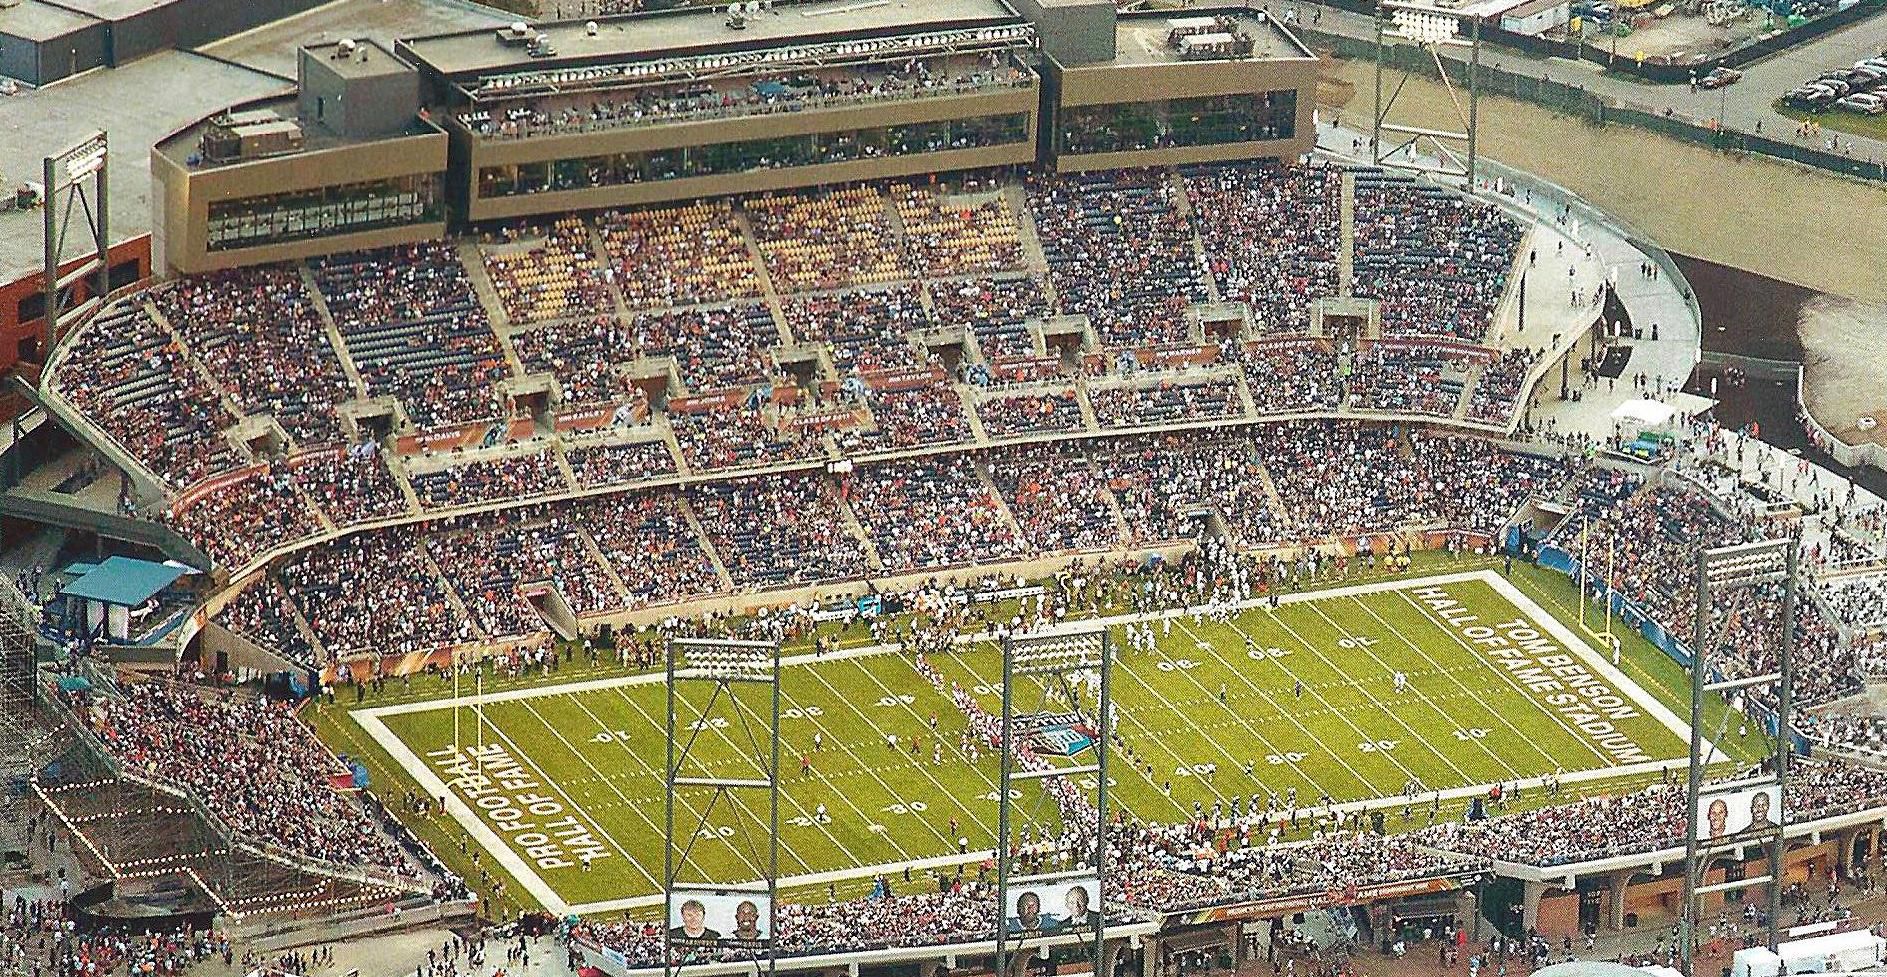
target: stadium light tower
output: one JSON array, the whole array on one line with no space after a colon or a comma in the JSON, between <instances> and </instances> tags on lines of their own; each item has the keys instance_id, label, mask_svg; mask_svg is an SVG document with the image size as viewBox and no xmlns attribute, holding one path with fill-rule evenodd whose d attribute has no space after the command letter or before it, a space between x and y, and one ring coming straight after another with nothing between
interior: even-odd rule
<instances>
[{"instance_id":1,"label":"stadium light tower","mask_svg":"<svg viewBox=\"0 0 1887 977\"><path fill-rule=\"evenodd\" d=\"M725 639L671 639L666 652L666 729L663 972L672 976L689 964L720 961L729 950L751 962L756 973L775 973L775 910L779 872L780 650L779 643ZM695 846L703 840L724 841L763 875L758 879L713 879L692 870ZM693 754L704 732L722 740L740 755L731 776L711 769ZM677 832L677 804L687 804L688 825ZM745 821L745 832L715 821L717 809L725 820ZM742 798L764 795L764 815ZM682 718L678 711L684 701L699 711L691 718ZM714 769L728 771L726 752L718 753ZM705 690L705 700L684 696L684 691ZM764 830L764 839L756 845L752 834Z\"/></svg>"},{"instance_id":2,"label":"stadium light tower","mask_svg":"<svg viewBox=\"0 0 1887 977\"><path fill-rule=\"evenodd\" d=\"M1373 164L1383 167L1433 173L1463 179L1471 191L1477 174L1479 75L1481 39L1479 18L1414 0L1380 0L1375 19L1375 93L1370 144ZM1385 98L1385 68L1394 48L1411 43L1429 56L1454 108L1458 131L1400 124L1389 121L1398 97L1416 70L1413 65L1403 65L1393 91ZM1465 76L1466 106L1443 57L1444 48L1467 48ZM1425 165L1416 157L1426 142L1440 160L1437 165ZM1408 137L1393 146L1385 146L1385 135L1396 138ZM1468 37L1461 37L1462 20L1467 21ZM1465 153L1457 151L1455 144L1463 144Z\"/></svg>"},{"instance_id":3,"label":"stadium light tower","mask_svg":"<svg viewBox=\"0 0 1887 977\"><path fill-rule=\"evenodd\" d=\"M1768 889L1768 946L1773 951L1778 943L1781 908L1786 788L1792 743L1789 735L1792 706L1793 656L1799 546L1794 540L1780 538L1700 551L1695 568L1696 601L1690 669L1691 697L1689 773L1687 799L1690 829L1686 841L1684 904L1681 920L1683 972L1695 977L1693 952L1703 897L1713 893L1759 887ZM1719 678L1710 665L1708 631L1714 594L1779 584L1785 589L1775 671L1732 679ZM1723 693L1773 686L1775 744L1771 771L1705 786L1703 776L1727 727L1730 710L1725 708L1715 736L1706 741L1702 732L1705 693ZM1760 876L1704 885L1706 867L1714 854L1752 844L1769 846L1768 872Z\"/></svg>"},{"instance_id":4,"label":"stadium light tower","mask_svg":"<svg viewBox=\"0 0 1887 977\"><path fill-rule=\"evenodd\" d=\"M49 342L56 341L69 325L75 324L99 307L110 290L107 174L108 150L106 133L99 131L63 151L43 158L43 263L41 287L44 294L45 326ZM76 210L82 210L90 241L81 261L62 277L59 266L66 260L69 240L77 237L71 225ZM65 307L74 285L95 274L97 286L83 303Z\"/></svg>"},{"instance_id":5,"label":"stadium light tower","mask_svg":"<svg viewBox=\"0 0 1887 977\"><path fill-rule=\"evenodd\" d=\"M996 975L1007 977L1031 941L1049 935L1039 916L1061 916L1059 933L1091 938L1093 975L1101 977L1104 938L1103 899L1107 879L1106 850L1109 738L1111 731L1111 640L1105 627L1085 626L1006 638L1003 643L1003 667L997 859ZM1023 792L1016 785L1039 785L1042 794L1035 800L1049 809L1036 824L1057 823L1063 832L1090 832L1091 849L1072 848L1071 863L1044 869L1038 864L1019 872L1014 842L1014 809ZM1040 704L1034 712L1017 713L1018 680L1039 690Z\"/></svg>"}]
</instances>

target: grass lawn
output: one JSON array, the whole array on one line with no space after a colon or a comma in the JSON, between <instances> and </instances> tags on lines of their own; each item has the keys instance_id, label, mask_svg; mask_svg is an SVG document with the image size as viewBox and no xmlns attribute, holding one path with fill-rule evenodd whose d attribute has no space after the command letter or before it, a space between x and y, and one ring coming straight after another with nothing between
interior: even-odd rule
<instances>
[{"instance_id":1,"label":"grass lawn","mask_svg":"<svg viewBox=\"0 0 1887 977\"><path fill-rule=\"evenodd\" d=\"M1295 795L1301 808L1323 797L1390 808L1392 830L1427 823L1426 792L1450 791L1437 817L1450 817L1488 784L1561 772L1571 792L1631 789L1659 776L1644 766L1683 755L1682 738L1650 714L1658 701L1686 720L1689 706L1681 668L1635 635L1625 644L1624 683L1606 679L1595 641L1570 671L1622 693L1602 718L1575 699L1555 699L1539 673L1522 673L1483 651L1473 627L1523 623L1554 647L1532 649L1533 660L1558 651L1549 626L1480 578L1426 586L1413 574L1393 588L1317 595L1217 622L1185 616L1157 629L1154 649L1121 653L1112 687L1126 749L1113 751L1113 801L1137 817L1168 820L1234 797ZM387 747L425 763L428 795L471 771L461 751L483 744L484 773L501 779L502 790L458 789L457 819L430 819L421 830L450 861L488 847L478 867L495 872L508 860L511 895L521 901L615 909L661 891L665 692L658 676L567 666L553 676L489 686L482 712L444 700L435 678L368 699L393 742L376 744L346 707L318 707L311 718L339 749L365 758L378 784L418 785ZM997 769L987 749L966 754L963 715L900 655L874 652L788 666L782 679L781 875L797 885L853 892L883 867L986 849L994 842ZM764 859L764 793L722 797L696 787L677 796L678 830L704 825L687 855L686 877L729 880L759 876ZM751 777L761 703L721 699L704 712L705 690L680 699L679 724L698 731L688 772ZM933 663L993 712L999 709L1000 654L982 643ZM1576 629L1576 591L1563 576L1516 565L1515 598ZM1031 789L1015 805L1023 823L1054 821L1047 800ZM1437 574L1498 564L1425 558L1417 570ZM1038 686L1015 691L1019 709L1057 711ZM1739 757L1761 748L1753 737L1724 745ZM1425 802L1398 818L1412 782ZM591 851L589 869L573 853ZM533 803L542 816L518 816Z\"/></svg>"},{"instance_id":2,"label":"grass lawn","mask_svg":"<svg viewBox=\"0 0 1887 977\"><path fill-rule=\"evenodd\" d=\"M1778 113L1798 121L1811 120L1820 124L1823 128L1878 139L1887 139L1887 114L1873 116L1834 107L1820 113L1812 113L1788 105L1778 98L1773 105ZM1788 133L1770 133L1771 138L1786 139Z\"/></svg>"}]
</instances>

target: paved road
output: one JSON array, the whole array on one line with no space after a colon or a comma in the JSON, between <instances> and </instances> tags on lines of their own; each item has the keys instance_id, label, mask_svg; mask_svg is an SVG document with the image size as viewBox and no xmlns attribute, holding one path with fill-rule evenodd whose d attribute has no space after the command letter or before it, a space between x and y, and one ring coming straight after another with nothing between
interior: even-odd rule
<instances>
[{"instance_id":1,"label":"paved road","mask_svg":"<svg viewBox=\"0 0 1887 977\"><path fill-rule=\"evenodd\" d=\"M1773 110L1773 99L1827 69L1850 66L1860 58L1879 56L1887 46L1887 14L1879 14L1751 65L1740 82L1716 91L1692 90L1686 85L1654 85L1625 76L1604 74L1599 64L1558 58L1540 58L1509 48L1489 44L1483 51L1482 60L1510 72L1571 83L1635 109L1678 116L1702 124L1721 117L1727 128L1788 140L1798 124ZM1311 4L1288 3L1275 7L1289 18L1294 10L1302 27L1358 39L1374 39L1374 24L1369 16ZM1839 138L1839 151L1862 160L1887 161L1887 141L1826 130L1822 138ZM1359 97L1368 100L1372 93L1359 92ZM1814 147L1813 138L1800 142Z\"/></svg>"}]
</instances>

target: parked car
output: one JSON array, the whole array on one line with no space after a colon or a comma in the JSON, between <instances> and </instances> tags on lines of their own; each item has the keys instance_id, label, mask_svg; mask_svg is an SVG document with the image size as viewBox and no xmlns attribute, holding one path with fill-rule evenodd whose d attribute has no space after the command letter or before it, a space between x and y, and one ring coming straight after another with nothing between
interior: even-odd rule
<instances>
[{"instance_id":1,"label":"parked car","mask_svg":"<svg viewBox=\"0 0 1887 977\"><path fill-rule=\"evenodd\" d=\"M1785 98L1788 103L1797 108L1820 113L1836 102L1839 98L1830 90L1817 84L1792 90Z\"/></svg>"},{"instance_id":2,"label":"parked car","mask_svg":"<svg viewBox=\"0 0 1887 977\"><path fill-rule=\"evenodd\" d=\"M1705 76L1699 79L1698 86L1705 89L1714 89L1723 87L1733 84L1742 77L1742 72L1725 67L1718 67Z\"/></svg>"},{"instance_id":3,"label":"parked car","mask_svg":"<svg viewBox=\"0 0 1887 977\"><path fill-rule=\"evenodd\" d=\"M1870 115L1879 115L1887 112L1887 100L1878 95L1862 93L1849 96L1840 100L1836 103L1838 107Z\"/></svg>"}]
</instances>

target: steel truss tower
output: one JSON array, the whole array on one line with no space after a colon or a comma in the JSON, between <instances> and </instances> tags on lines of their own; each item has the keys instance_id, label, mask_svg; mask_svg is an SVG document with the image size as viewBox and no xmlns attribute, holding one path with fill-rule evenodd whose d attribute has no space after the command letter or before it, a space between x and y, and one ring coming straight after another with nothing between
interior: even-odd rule
<instances>
[{"instance_id":1,"label":"steel truss tower","mask_svg":"<svg viewBox=\"0 0 1887 977\"><path fill-rule=\"evenodd\" d=\"M1012 913L1012 901L1033 895L1035 908L1044 912L1064 907L1043 907L1040 893L1093 884L1087 925L1060 929L1061 935L1078 934L1090 940L1094 977L1101 977L1105 926L1101 903L1108 879L1106 857L1111 719L1111 638L1104 627L1086 627L1035 635L1012 636L1004 640L997 856L996 977L1007 977L1025 956L1029 943L1050 934L1032 929L1020 913ZM1014 839L1016 808L1022 797L1018 784L1038 784L1042 793L1034 801L1046 808L1030 821L1044 830L1052 823L1062 831L1092 831L1090 850L1075 849L1076 863L1043 871L1039 866L1022 866ZM1040 702L1035 712L1017 714L1017 696L1032 691ZM1081 759L1092 749L1092 761Z\"/></svg>"},{"instance_id":2,"label":"steel truss tower","mask_svg":"<svg viewBox=\"0 0 1887 977\"><path fill-rule=\"evenodd\" d=\"M1413 0L1380 0L1375 17L1375 94L1372 117L1371 159L1379 167L1436 173L1464 180L1471 192L1477 175L1479 82L1481 42L1479 18ZM1454 108L1458 130L1443 130L1392 123L1389 119L1402 90L1416 71L1404 66L1388 99L1384 98L1384 72L1390 51L1399 42L1416 44L1432 58L1436 75L1446 89ZM1442 55L1445 47L1468 47L1465 72L1466 106ZM1439 167L1421 164L1414 156L1422 147L1425 139L1439 158ZM1469 24L1469 36L1463 39L1458 33L1463 19ZM1396 139L1407 137L1392 147L1384 145L1385 133ZM1410 151L1407 160L1394 158L1404 150ZM1455 149L1456 144L1465 147L1465 156Z\"/></svg>"},{"instance_id":3,"label":"steel truss tower","mask_svg":"<svg viewBox=\"0 0 1887 977\"><path fill-rule=\"evenodd\" d=\"M1681 915L1683 971L1695 977L1693 950L1702 913L1703 898L1712 893L1760 887L1767 888L1768 947L1777 948L1781 910L1786 789L1791 751L1792 687L1799 545L1789 538L1727 546L1699 552L1695 568L1695 613L1689 674L1691 690L1689 771L1687 798L1690 827L1686 841L1684 907ZM1732 679L1714 678L1708 634L1715 594L1782 584L1783 602L1775 671ZM1708 765L1718 758L1715 745L1723 736L1732 710L1725 708L1713 737L1705 740L1703 713L1706 693L1729 693L1764 688L1774 688L1774 751L1769 772L1706 785L1703 778ZM1753 845L1768 847L1767 874L1705 885L1706 870L1714 856ZM1772 810L1766 823L1743 815L1764 803Z\"/></svg>"},{"instance_id":4,"label":"steel truss tower","mask_svg":"<svg viewBox=\"0 0 1887 977\"><path fill-rule=\"evenodd\" d=\"M779 847L780 739L780 645L770 642L721 639L671 639L666 651L666 791L664 826L664 973L672 976L689 964L720 959L725 943L704 954L687 952L709 948L692 944L676 923L679 910L692 910L713 899L752 909L764 927L764 938L733 948L747 956L757 972L774 973ZM726 844L763 873L760 879L711 878L695 860L696 846L705 841L712 845ZM714 772L693 754L704 735L740 750L738 777ZM756 811L747 797L764 797L764 810Z\"/></svg>"},{"instance_id":5,"label":"steel truss tower","mask_svg":"<svg viewBox=\"0 0 1887 977\"><path fill-rule=\"evenodd\" d=\"M27 846L27 788L40 765L43 740L39 724L35 721L37 609L10 580L0 579L0 853L25 850Z\"/></svg>"}]
</instances>

